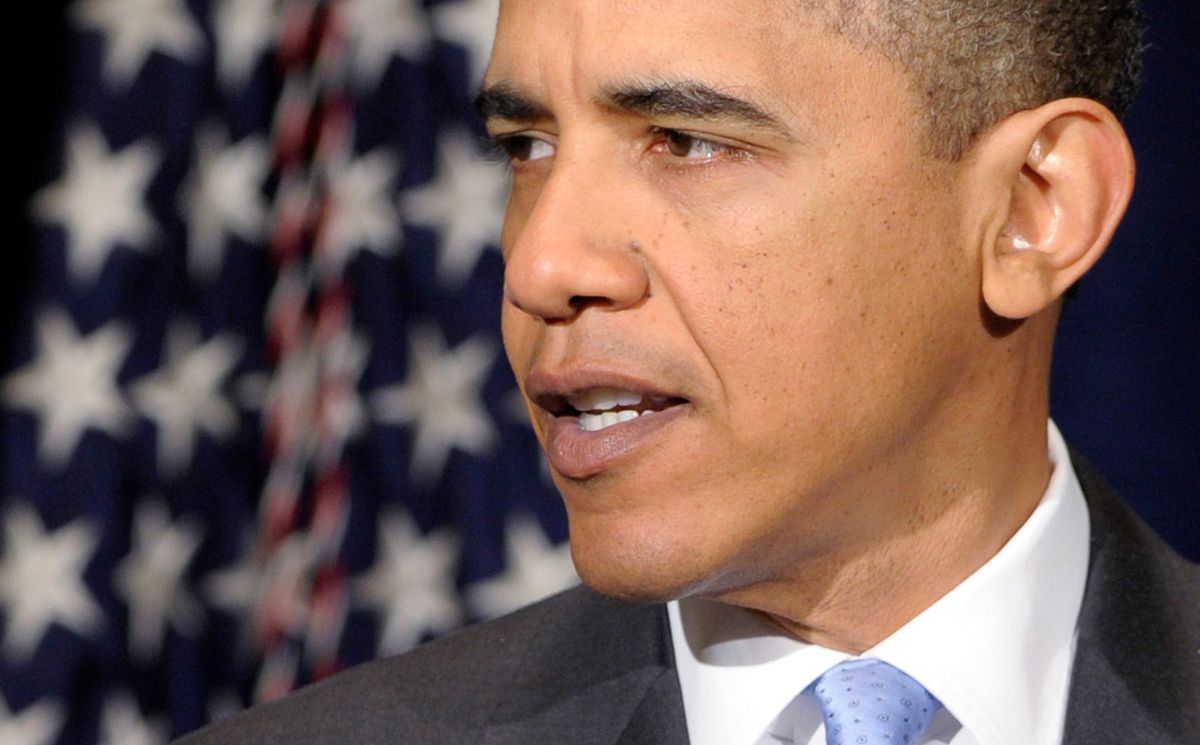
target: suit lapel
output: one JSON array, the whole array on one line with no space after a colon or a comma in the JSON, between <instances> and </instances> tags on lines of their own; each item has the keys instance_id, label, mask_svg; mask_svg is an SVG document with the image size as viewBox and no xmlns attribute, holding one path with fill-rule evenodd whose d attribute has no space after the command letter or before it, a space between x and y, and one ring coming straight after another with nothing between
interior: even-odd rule
<instances>
[{"instance_id":1,"label":"suit lapel","mask_svg":"<svg viewBox=\"0 0 1200 745\"><path fill-rule=\"evenodd\" d=\"M1200 729L1200 600L1196 600L1200 580L1195 567L1184 562L1118 501L1088 463L1074 455L1075 467L1088 500L1091 525L1091 553L1087 583L1078 626L1078 640L1068 701L1064 745L1161 745L1184 742Z\"/></svg>"},{"instance_id":2,"label":"suit lapel","mask_svg":"<svg viewBox=\"0 0 1200 745\"><path fill-rule=\"evenodd\" d=\"M675 683L675 705L670 700L669 682L676 677L673 670L642 668L621 677L598 683L575 695L550 702L547 707L521 718L494 722L488 726L480 741L488 745L618 745L686 745L686 731L681 739L668 735L683 726L682 703Z\"/></svg>"},{"instance_id":3,"label":"suit lapel","mask_svg":"<svg viewBox=\"0 0 1200 745\"><path fill-rule=\"evenodd\" d=\"M541 631L541 642L525 656L513 661L506 683L497 687L498 696L479 742L492 745L688 745L682 700L673 660L667 616L663 605L631 605L608 600L582 589L574 593L572 606L565 614L557 614Z\"/></svg>"},{"instance_id":4,"label":"suit lapel","mask_svg":"<svg viewBox=\"0 0 1200 745\"><path fill-rule=\"evenodd\" d=\"M650 687L615 745L688 745L689 741L678 676L672 667L661 674Z\"/></svg>"}]
</instances>

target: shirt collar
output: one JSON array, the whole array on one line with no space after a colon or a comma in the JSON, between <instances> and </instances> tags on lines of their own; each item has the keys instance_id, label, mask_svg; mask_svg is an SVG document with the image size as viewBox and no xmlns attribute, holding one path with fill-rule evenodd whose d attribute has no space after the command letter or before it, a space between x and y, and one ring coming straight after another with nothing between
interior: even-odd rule
<instances>
[{"instance_id":1,"label":"shirt collar","mask_svg":"<svg viewBox=\"0 0 1200 745\"><path fill-rule=\"evenodd\" d=\"M884 659L920 681L981 745L1060 742L1077 618L1087 571L1089 530L1086 506L1063 439L1052 421L1048 426L1049 455L1053 470L1046 492L1034 512L998 553L967 579L863 656ZM670 624L689 731L693 745L753 745L792 699L828 668L851 655L785 637L754 614L743 609L698 599L685 599L669 605Z\"/></svg>"},{"instance_id":2,"label":"shirt collar","mask_svg":"<svg viewBox=\"0 0 1200 745\"><path fill-rule=\"evenodd\" d=\"M686 598L669 604L668 611L691 745L753 745L796 695L828 668L850 656L845 653L802 642L782 635L758 616L741 608L695 598Z\"/></svg>"}]
</instances>

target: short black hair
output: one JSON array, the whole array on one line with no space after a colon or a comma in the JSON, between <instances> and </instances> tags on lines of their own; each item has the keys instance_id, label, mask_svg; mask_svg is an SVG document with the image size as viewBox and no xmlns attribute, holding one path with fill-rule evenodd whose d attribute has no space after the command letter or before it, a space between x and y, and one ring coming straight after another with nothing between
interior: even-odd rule
<instances>
[{"instance_id":1,"label":"short black hair","mask_svg":"<svg viewBox=\"0 0 1200 745\"><path fill-rule=\"evenodd\" d=\"M1141 67L1141 16L1139 0L805 0L800 4L822 9L831 29L884 54L907 73L927 115L926 139L929 151L939 157L957 161L982 131L1016 111L1030 109L1059 98L1081 96L1099 101L1120 117L1127 115L1136 93Z\"/></svg>"}]
</instances>

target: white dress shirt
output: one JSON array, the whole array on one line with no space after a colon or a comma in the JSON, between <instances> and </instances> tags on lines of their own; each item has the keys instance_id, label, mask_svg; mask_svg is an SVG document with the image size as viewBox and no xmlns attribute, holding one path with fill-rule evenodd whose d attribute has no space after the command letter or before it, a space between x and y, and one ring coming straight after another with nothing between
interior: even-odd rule
<instances>
[{"instance_id":1,"label":"white dress shirt","mask_svg":"<svg viewBox=\"0 0 1200 745\"><path fill-rule=\"evenodd\" d=\"M947 745L1057 745L1061 742L1075 635L1088 564L1089 521L1085 502L1061 435L1051 421L1048 426L1049 452L1053 470L1046 492L1030 517L992 559L927 609L861 656L886 660L922 683L943 705L920 742ZM749 610L698 599L686 599L669 604L668 612L691 745L769 745L792 742L802 745L825 745L822 717L812 695L800 695L823 671L853 655L788 638Z\"/></svg>"}]
</instances>

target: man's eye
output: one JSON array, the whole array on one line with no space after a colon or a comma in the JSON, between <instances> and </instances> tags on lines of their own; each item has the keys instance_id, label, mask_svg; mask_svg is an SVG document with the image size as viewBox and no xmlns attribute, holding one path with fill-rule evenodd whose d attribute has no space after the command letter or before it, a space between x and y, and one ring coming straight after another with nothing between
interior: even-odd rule
<instances>
[{"instance_id":1,"label":"man's eye","mask_svg":"<svg viewBox=\"0 0 1200 745\"><path fill-rule=\"evenodd\" d=\"M496 142L501 151L514 163L524 163L538 160L554 155L554 146L547 141L527 135L517 135L498 136Z\"/></svg>"},{"instance_id":2,"label":"man's eye","mask_svg":"<svg viewBox=\"0 0 1200 745\"><path fill-rule=\"evenodd\" d=\"M667 151L675 157L693 160L710 160L721 155L729 153L735 149L714 141L701 138L677 130L663 129L662 133Z\"/></svg>"}]
</instances>

